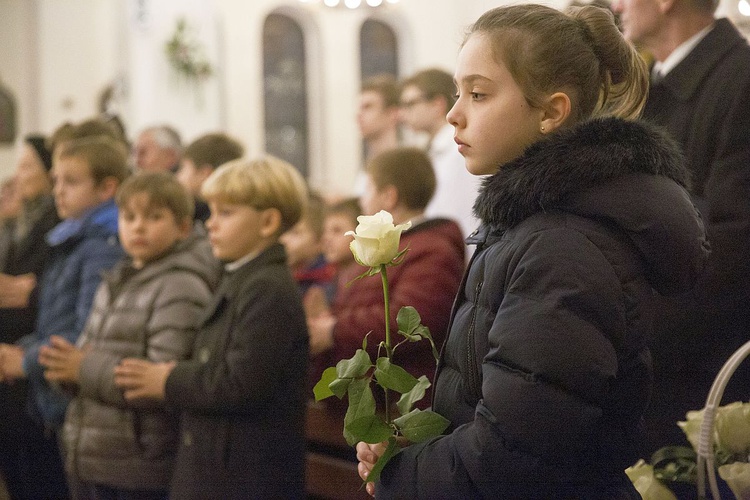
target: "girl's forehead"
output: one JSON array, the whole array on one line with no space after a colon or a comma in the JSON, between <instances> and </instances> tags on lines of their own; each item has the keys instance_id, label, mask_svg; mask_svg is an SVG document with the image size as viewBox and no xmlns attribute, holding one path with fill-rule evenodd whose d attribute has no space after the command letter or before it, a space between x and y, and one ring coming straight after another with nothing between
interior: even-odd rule
<instances>
[{"instance_id":1,"label":"girl's forehead","mask_svg":"<svg viewBox=\"0 0 750 500\"><path fill-rule=\"evenodd\" d=\"M485 33L475 33L468 38L460 50L457 62L456 72L455 76L457 80L481 76L493 67L499 65L495 58L491 39Z\"/></svg>"}]
</instances>

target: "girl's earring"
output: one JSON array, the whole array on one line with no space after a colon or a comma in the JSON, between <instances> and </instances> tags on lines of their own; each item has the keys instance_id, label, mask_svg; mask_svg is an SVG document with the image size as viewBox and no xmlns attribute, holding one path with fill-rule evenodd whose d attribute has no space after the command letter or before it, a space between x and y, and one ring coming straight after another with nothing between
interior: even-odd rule
<instances>
[{"instance_id":1,"label":"girl's earring","mask_svg":"<svg viewBox=\"0 0 750 500\"><path fill-rule=\"evenodd\" d=\"M545 131L545 127L543 126L541 126L540 130L543 134Z\"/></svg>"}]
</instances>

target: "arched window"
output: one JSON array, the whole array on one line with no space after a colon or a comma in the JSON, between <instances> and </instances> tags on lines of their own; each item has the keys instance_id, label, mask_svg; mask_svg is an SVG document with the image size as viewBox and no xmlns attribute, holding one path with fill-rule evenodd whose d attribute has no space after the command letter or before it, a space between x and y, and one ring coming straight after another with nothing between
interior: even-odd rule
<instances>
[{"instance_id":1,"label":"arched window","mask_svg":"<svg viewBox=\"0 0 750 500\"><path fill-rule=\"evenodd\" d=\"M264 97L266 151L287 161L299 169L304 176L308 177L308 145L305 43L303 31L295 20L285 15L273 13L266 18L263 29Z\"/></svg>"},{"instance_id":2,"label":"arched window","mask_svg":"<svg viewBox=\"0 0 750 500\"><path fill-rule=\"evenodd\" d=\"M16 117L16 102L14 97L10 90L2 85L0 81L0 143L11 144L15 141L17 128Z\"/></svg>"},{"instance_id":3,"label":"arched window","mask_svg":"<svg viewBox=\"0 0 750 500\"><path fill-rule=\"evenodd\" d=\"M362 25L360 33L360 55L362 80L377 74L388 73L398 78L398 47L396 35L389 25L381 21L373 19L367 19Z\"/></svg>"}]
</instances>

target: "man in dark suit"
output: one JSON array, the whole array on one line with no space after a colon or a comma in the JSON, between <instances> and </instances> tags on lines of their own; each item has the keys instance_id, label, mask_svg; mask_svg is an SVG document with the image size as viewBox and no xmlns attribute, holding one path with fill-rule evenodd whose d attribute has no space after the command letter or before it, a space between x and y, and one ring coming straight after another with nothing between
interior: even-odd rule
<instances>
[{"instance_id":1,"label":"man in dark suit","mask_svg":"<svg viewBox=\"0 0 750 500\"><path fill-rule=\"evenodd\" d=\"M698 288L688 295L666 305L657 320L659 335L652 340L655 380L651 409L647 415L648 453L670 444L688 444L675 422L684 419L686 411L703 407L714 378L731 353L750 339L750 46L728 19L715 19L714 14L719 0L614 0L612 9L619 14L625 36L653 55L655 62L652 68L650 93L644 112L644 118L664 127L682 146L692 177L691 195L703 215L712 249L709 266ZM750 370L735 374L725 392L724 403L750 399Z\"/></svg>"}]
</instances>

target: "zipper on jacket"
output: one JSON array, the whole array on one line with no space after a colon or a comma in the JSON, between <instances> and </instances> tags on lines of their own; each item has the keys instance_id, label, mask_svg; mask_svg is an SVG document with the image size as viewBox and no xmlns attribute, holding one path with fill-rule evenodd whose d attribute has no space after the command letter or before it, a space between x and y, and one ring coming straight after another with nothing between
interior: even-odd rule
<instances>
[{"instance_id":1,"label":"zipper on jacket","mask_svg":"<svg viewBox=\"0 0 750 500\"><path fill-rule=\"evenodd\" d=\"M480 280L475 287L475 293L474 308L469 326L467 338L467 374L470 394L474 395L478 401L482 396L479 381L480 376L476 361L475 338L475 334L476 320L479 301L479 297L483 284L483 280Z\"/></svg>"},{"instance_id":2,"label":"zipper on jacket","mask_svg":"<svg viewBox=\"0 0 750 500\"><path fill-rule=\"evenodd\" d=\"M476 243L476 247L470 258L467 266L464 271L459 287L457 296L454 301L445 337L440 350L440 355L436 367L433 383L433 389L431 397L431 404L434 408L437 383L444 366L444 359L443 355L452 332L456 314L462 303L467 300L465 291L471 268L484 248L484 242L480 241Z\"/></svg>"}]
</instances>

